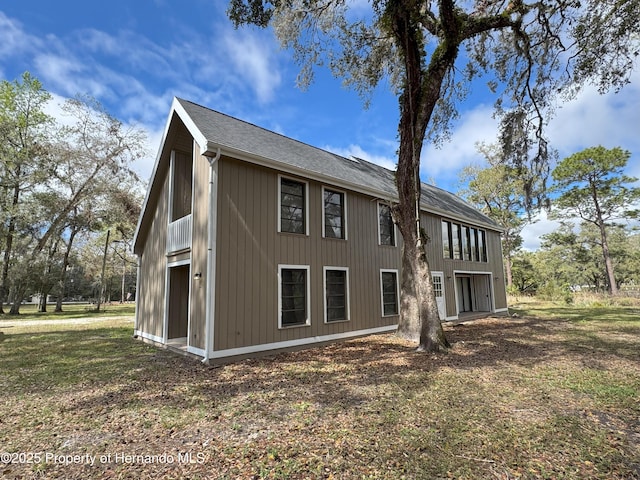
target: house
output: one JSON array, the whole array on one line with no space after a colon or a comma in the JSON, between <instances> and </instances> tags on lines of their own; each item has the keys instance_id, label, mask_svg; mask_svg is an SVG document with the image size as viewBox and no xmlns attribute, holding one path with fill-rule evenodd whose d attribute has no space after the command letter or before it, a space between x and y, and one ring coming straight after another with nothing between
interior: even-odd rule
<instances>
[{"instance_id":1,"label":"house","mask_svg":"<svg viewBox=\"0 0 640 480\"><path fill-rule=\"evenodd\" d=\"M143 339L187 351L210 361L394 330L398 321L402 239L390 216L389 203L397 198L393 172L358 158L347 159L182 99L174 99L162 140L134 240L134 251L139 258L135 334ZM424 184L421 203L423 225L430 239L427 248L442 320L457 320L470 313L485 314L507 311L499 228L493 221L449 192Z\"/></svg>"}]
</instances>

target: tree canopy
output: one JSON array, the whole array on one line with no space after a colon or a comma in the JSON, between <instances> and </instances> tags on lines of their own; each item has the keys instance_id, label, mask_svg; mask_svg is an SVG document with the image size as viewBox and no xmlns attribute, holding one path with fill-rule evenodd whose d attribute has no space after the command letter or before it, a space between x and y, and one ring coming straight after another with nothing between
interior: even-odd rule
<instances>
[{"instance_id":1,"label":"tree canopy","mask_svg":"<svg viewBox=\"0 0 640 480\"><path fill-rule=\"evenodd\" d=\"M420 330L420 349L434 351L447 346L439 321L424 244L427 239L421 229L419 206L421 188L420 167L422 146L426 136L435 142L446 138L450 123L457 115L457 103L465 97L473 81L480 78L487 80L490 89L497 93L496 112L501 120L500 141L503 161L513 167L523 182L527 207L534 205L533 185L546 179L549 169L550 150L544 134L544 126L558 96L570 97L588 82L595 83L603 90L620 88L626 83L639 51L640 0L482 0L466 1L444 0L374 0L366 11L343 0L231 0L228 13L235 25L253 24L261 27L272 26L282 45L291 49L302 67L299 82L304 85L311 83L314 65L327 65L336 76L365 96L384 78L390 79L399 96L399 144L397 173L398 203L392 211L404 241L400 333L411 338Z\"/></svg>"},{"instance_id":2,"label":"tree canopy","mask_svg":"<svg viewBox=\"0 0 640 480\"><path fill-rule=\"evenodd\" d=\"M585 149L562 160L553 170L552 175L556 183L554 189L560 193L554 204L555 208L553 214L555 218L572 218L577 217L597 228L600 238L600 246L604 260L606 275L611 293L616 294L618 289L609 244L609 232L615 225L615 220L637 218L640 211L637 207L640 200L640 188L629 186L638 180L623 173L631 154L618 147L610 149L599 146Z\"/></svg>"}]
</instances>

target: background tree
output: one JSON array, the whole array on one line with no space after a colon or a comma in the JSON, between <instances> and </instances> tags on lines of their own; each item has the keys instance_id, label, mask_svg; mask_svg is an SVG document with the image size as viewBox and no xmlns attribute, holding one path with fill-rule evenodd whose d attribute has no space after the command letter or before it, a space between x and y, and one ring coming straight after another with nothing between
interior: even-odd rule
<instances>
[{"instance_id":1,"label":"background tree","mask_svg":"<svg viewBox=\"0 0 640 480\"><path fill-rule=\"evenodd\" d=\"M45 177L48 170L47 146L49 142L48 132L53 120L43 112L44 105L51 99L49 93L45 91L39 81L26 72L22 75L21 79L11 82L3 80L0 84L0 245L2 252L0 275L0 313L3 313L3 306L8 296L10 271L14 256L16 236L22 236L30 226L29 217L24 207L24 199Z\"/></svg>"},{"instance_id":2,"label":"background tree","mask_svg":"<svg viewBox=\"0 0 640 480\"><path fill-rule=\"evenodd\" d=\"M628 208L640 201L640 188L626 186L638 180L624 175L624 169L631 154L618 147L609 150L601 146L586 149L570 156L561 161L551 173L556 183L555 188L561 194L554 203L553 218L579 218L596 226L600 236L600 244L609 291L614 295L619 293L609 244L608 231L616 220L638 217L638 210Z\"/></svg>"},{"instance_id":3,"label":"background tree","mask_svg":"<svg viewBox=\"0 0 640 480\"><path fill-rule=\"evenodd\" d=\"M100 229L100 225L119 217L124 233L131 234L130 218L123 222L120 211L137 212L135 191L139 189L139 181L129 165L144 154L144 134L140 129L126 126L110 115L92 98L80 97L66 101L62 109L72 120L65 126L57 125L41 111L49 96L38 81L26 73L20 82L3 82L0 86L0 156L0 201L3 206L0 221L0 244L3 250L0 302L1 307L9 292L12 305L10 313L18 314L21 302L28 293L40 292L45 303L48 292L57 292L59 310L75 241ZM41 309L47 309L43 302Z\"/></svg>"},{"instance_id":4,"label":"background tree","mask_svg":"<svg viewBox=\"0 0 640 480\"><path fill-rule=\"evenodd\" d=\"M478 151L484 155L490 167L468 166L461 171L459 176L462 183L466 184L466 188L461 189L458 194L482 211L503 228L502 242L506 282L509 290L513 288L513 276L512 272L513 256L521 247L523 242L521 232L525 225L530 222L529 218L526 214L526 198L523 181L517 174L515 168L503 162L501 156L502 150L496 145L479 144ZM536 189L536 184L531 186Z\"/></svg>"},{"instance_id":5,"label":"background tree","mask_svg":"<svg viewBox=\"0 0 640 480\"><path fill-rule=\"evenodd\" d=\"M398 93L400 106L398 163L396 177L399 201L393 210L395 220L403 237L403 274L399 334L412 337L420 330L419 350L435 351L448 345L440 324L424 247L427 238L420 226L420 166L421 152L426 133L436 141L445 139L449 124L456 115L455 102L461 99L474 79L489 72L493 91L503 88L497 106L502 123L501 138L504 160L516 168L528 193L533 182L547 176L549 153L543 133L544 117L557 93L573 94L587 81L595 80L602 89L625 84L639 48L633 37L640 32L638 0L570 0L530 1L478 0L467 2L451 0L377 0L372 3L372 10L360 17L342 0L231 0L228 12L235 25L254 24L263 27L272 24L281 44L292 49L295 57L302 65L300 83L307 86L312 78L313 66L327 64L335 74L366 97L382 78L389 77Z\"/></svg>"}]
</instances>

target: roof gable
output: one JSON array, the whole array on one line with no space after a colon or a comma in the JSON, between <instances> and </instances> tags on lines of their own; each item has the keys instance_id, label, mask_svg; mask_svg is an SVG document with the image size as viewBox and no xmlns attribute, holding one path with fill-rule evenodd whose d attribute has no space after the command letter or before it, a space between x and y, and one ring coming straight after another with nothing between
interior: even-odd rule
<instances>
[{"instance_id":1,"label":"roof gable","mask_svg":"<svg viewBox=\"0 0 640 480\"><path fill-rule=\"evenodd\" d=\"M159 185L156 176L162 172L168 157L165 153L167 137L172 122L176 117L181 120L200 148L201 153L214 155L218 149L225 155L260 164L360 192L389 201L398 200L395 182L395 172L361 159L349 159L307 144L183 99L174 98L155 163L152 176L134 240L134 252L139 250L139 236L150 216L149 210L153 208ZM455 195L437 187L422 183L421 208L428 212L495 230L502 230L494 221Z\"/></svg>"}]
</instances>

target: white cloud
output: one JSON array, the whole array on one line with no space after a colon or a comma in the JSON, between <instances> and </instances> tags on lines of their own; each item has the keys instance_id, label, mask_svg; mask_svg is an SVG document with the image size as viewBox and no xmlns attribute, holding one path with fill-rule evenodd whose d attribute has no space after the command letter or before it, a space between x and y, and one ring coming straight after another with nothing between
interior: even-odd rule
<instances>
[{"instance_id":1,"label":"white cloud","mask_svg":"<svg viewBox=\"0 0 640 480\"><path fill-rule=\"evenodd\" d=\"M523 240L523 249L531 251L535 251L540 248L541 236L555 231L560 226L560 222L548 219L547 214L543 209L540 213L533 217L534 223L529 224L524 227L521 233Z\"/></svg>"},{"instance_id":2,"label":"white cloud","mask_svg":"<svg viewBox=\"0 0 640 480\"><path fill-rule=\"evenodd\" d=\"M474 163L484 158L476 151L476 143L481 142L492 143L496 141L497 133L497 122L492 118L493 107L482 104L462 114L461 120L452 132L450 140L438 148L432 144L424 146L421 158L421 176L426 177L437 178L441 176L450 176L470 164Z\"/></svg>"},{"instance_id":3,"label":"white cloud","mask_svg":"<svg viewBox=\"0 0 640 480\"><path fill-rule=\"evenodd\" d=\"M275 91L281 82L281 78L275 53L275 46L273 41L267 41L264 37L246 30L226 32L223 43L226 48L232 64L235 68L235 72L240 79L248 79L260 102L267 103L272 99Z\"/></svg>"},{"instance_id":4,"label":"white cloud","mask_svg":"<svg viewBox=\"0 0 640 480\"><path fill-rule=\"evenodd\" d=\"M599 94L595 87L589 86L582 91L574 100L563 105L549 124L548 131L552 146L558 149L562 158L590 147L601 145L607 148L619 146L632 152L637 159L640 154L640 136L638 135L640 122L640 70L633 73L630 84L626 86L618 93ZM640 162L636 161L636 172Z\"/></svg>"},{"instance_id":5,"label":"white cloud","mask_svg":"<svg viewBox=\"0 0 640 480\"><path fill-rule=\"evenodd\" d=\"M7 17L4 13L0 11L0 58L21 54L26 51L36 48L41 45L41 41L36 38L25 33L21 23L11 18Z\"/></svg>"}]
</instances>

